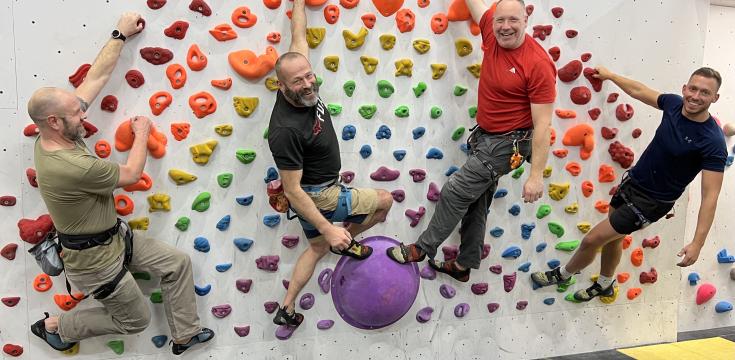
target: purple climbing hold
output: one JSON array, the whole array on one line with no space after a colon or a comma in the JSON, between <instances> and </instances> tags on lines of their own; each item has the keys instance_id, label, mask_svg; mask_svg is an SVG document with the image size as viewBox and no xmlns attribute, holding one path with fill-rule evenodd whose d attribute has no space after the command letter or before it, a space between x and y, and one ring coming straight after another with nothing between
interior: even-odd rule
<instances>
[{"instance_id":1,"label":"purple climbing hold","mask_svg":"<svg viewBox=\"0 0 735 360\"><path fill-rule=\"evenodd\" d=\"M319 320L317 323L317 328L321 330L325 330L329 329L334 325L334 321L332 320Z\"/></svg>"},{"instance_id":2,"label":"purple climbing hold","mask_svg":"<svg viewBox=\"0 0 735 360\"><path fill-rule=\"evenodd\" d=\"M434 182L430 182L427 194L427 198L429 201L436 202L440 199L441 191L438 187Z\"/></svg>"},{"instance_id":3,"label":"purple climbing hold","mask_svg":"<svg viewBox=\"0 0 735 360\"><path fill-rule=\"evenodd\" d=\"M424 266L420 271L420 277L424 279L430 280L434 280L435 279L437 275L435 270L428 265L424 265Z\"/></svg>"},{"instance_id":4,"label":"purple climbing hold","mask_svg":"<svg viewBox=\"0 0 735 360\"><path fill-rule=\"evenodd\" d=\"M301 296L301 297L299 301L299 305L302 309L307 310L311 309L313 306L315 302L315 298L313 294L311 293L306 293Z\"/></svg>"},{"instance_id":5,"label":"purple climbing hold","mask_svg":"<svg viewBox=\"0 0 735 360\"><path fill-rule=\"evenodd\" d=\"M262 270L274 272L278 270L278 263L280 259L278 255L265 255L260 257L255 260L257 268Z\"/></svg>"},{"instance_id":6,"label":"purple climbing hold","mask_svg":"<svg viewBox=\"0 0 735 360\"><path fill-rule=\"evenodd\" d=\"M483 260L487 258L488 257L491 250L491 245L489 244L483 244L483 247L481 256L481 260Z\"/></svg>"},{"instance_id":7,"label":"purple climbing hold","mask_svg":"<svg viewBox=\"0 0 735 360\"><path fill-rule=\"evenodd\" d=\"M243 337L247 336L249 334L250 330L250 326L249 325L247 326L234 326L234 331L238 336Z\"/></svg>"},{"instance_id":8,"label":"purple climbing hold","mask_svg":"<svg viewBox=\"0 0 735 360\"><path fill-rule=\"evenodd\" d=\"M281 325L276 329L275 336L280 340L286 340L290 338L293 333L297 328L296 326Z\"/></svg>"},{"instance_id":9,"label":"purple climbing hold","mask_svg":"<svg viewBox=\"0 0 735 360\"><path fill-rule=\"evenodd\" d=\"M331 289L332 299L337 312L346 323L361 329L377 329L390 325L401 319L411 308L418 293L420 280L417 263L399 264L389 258L386 254L387 248L397 246L401 243L391 238L382 236L373 236L364 239L360 243L373 247L373 254L365 260L360 261L347 257L341 257L336 266L332 276Z\"/></svg>"},{"instance_id":10,"label":"purple climbing hold","mask_svg":"<svg viewBox=\"0 0 735 360\"><path fill-rule=\"evenodd\" d=\"M219 305L211 307L211 311L214 316L218 318L223 318L227 316L231 313L232 309L232 307L228 304L222 304L224 305Z\"/></svg>"},{"instance_id":11,"label":"purple climbing hold","mask_svg":"<svg viewBox=\"0 0 735 360\"><path fill-rule=\"evenodd\" d=\"M444 261L447 261L454 260L457 258L459 250L457 245L446 245L441 248L444 257Z\"/></svg>"},{"instance_id":12,"label":"purple climbing hold","mask_svg":"<svg viewBox=\"0 0 735 360\"><path fill-rule=\"evenodd\" d=\"M405 197L405 191L401 189L398 189L393 191L392 190L391 194L394 200L394 201L399 202L399 203L404 201Z\"/></svg>"},{"instance_id":13,"label":"purple climbing hold","mask_svg":"<svg viewBox=\"0 0 735 360\"><path fill-rule=\"evenodd\" d=\"M266 312L270 314L276 311L277 308L278 310L279 305L277 302L273 301L268 301L264 303L264 308Z\"/></svg>"},{"instance_id":14,"label":"purple climbing hold","mask_svg":"<svg viewBox=\"0 0 735 360\"><path fill-rule=\"evenodd\" d=\"M518 301L516 305L516 309L519 310L523 310L527 307L528 303L529 302L524 300L522 301Z\"/></svg>"},{"instance_id":15,"label":"purple climbing hold","mask_svg":"<svg viewBox=\"0 0 735 360\"><path fill-rule=\"evenodd\" d=\"M342 182L348 184L352 182L355 176L355 173L352 171L345 171L340 174Z\"/></svg>"},{"instance_id":16,"label":"purple climbing hold","mask_svg":"<svg viewBox=\"0 0 735 360\"><path fill-rule=\"evenodd\" d=\"M329 268L325 268L327 269L322 270L319 275L318 278L318 283L320 288L324 294L328 293L330 289L330 285L333 272L333 270Z\"/></svg>"},{"instance_id":17,"label":"purple climbing hold","mask_svg":"<svg viewBox=\"0 0 735 360\"><path fill-rule=\"evenodd\" d=\"M469 304L465 303L461 303L457 305L456 305L454 309L454 313L456 317L461 318L463 317L469 312L470 308Z\"/></svg>"},{"instance_id":18,"label":"purple climbing hold","mask_svg":"<svg viewBox=\"0 0 735 360\"><path fill-rule=\"evenodd\" d=\"M494 273L497 274L501 274L502 272L502 265L498 264L496 265L490 266L489 270Z\"/></svg>"},{"instance_id":19,"label":"purple climbing hold","mask_svg":"<svg viewBox=\"0 0 735 360\"><path fill-rule=\"evenodd\" d=\"M282 284L287 291L290 284L290 281L285 279L283 279L282 282Z\"/></svg>"},{"instance_id":20,"label":"purple climbing hold","mask_svg":"<svg viewBox=\"0 0 735 360\"><path fill-rule=\"evenodd\" d=\"M488 290L488 283L484 282L480 282L482 283L475 283L471 285L471 291L476 295L481 295L485 294Z\"/></svg>"},{"instance_id":21,"label":"purple climbing hold","mask_svg":"<svg viewBox=\"0 0 735 360\"><path fill-rule=\"evenodd\" d=\"M237 279L236 282L236 288L240 291L244 293L248 293L250 290L252 283L252 279Z\"/></svg>"},{"instance_id":22,"label":"purple climbing hold","mask_svg":"<svg viewBox=\"0 0 735 360\"><path fill-rule=\"evenodd\" d=\"M451 286L447 284L442 284L439 289L440 293L444 298L449 299L453 298L456 294L456 290Z\"/></svg>"},{"instance_id":23,"label":"purple climbing hold","mask_svg":"<svg viewBox=\"0 0 735 360\"><path fill-rule=\"evenodd\" d=\"M290 249L296 247L300 239L298 235L283 235L281 241L282 245Z\"/></svg>"},{"instance_id":24,"label":"purple climbing hold","mask_svg":"<svg viewBox=\"0 0 735 360\"><path fill-rule=\"evenodd\" d=\"M500 306L500 304L498 303L489 303L487 304L487 308L489 312L490 313L494 313Z\"/></svg>"},{"instance_id":25,"label":"purple climbing hold","mask_svg":"<svg viewBox=\"0 0 735 360\"><path fill-rule=\"evenodd\" d=\"M370 174L370 178L375 181L392 181L397 179L400 175L400 171L396 170L392 170L384 166L380 166L376 171Z\"/></svg>"},{"instance_id":26,"label":"purple climbing hold","mask_svg":"<svg viewBox=\"0 0 735 360\"><path fill-rule=\"evenodd\" d=\"M410 220L411 218L410 226L413 227L417 226L422 217L425 215L426 209L422 206L420 206L418 210L407 209L404 213Z\"/></svg>"},{"instance_id":27,"label":"purple climbing hold","mask_svg":"<svg viewBox=\"0 0 735 360\"><path fill-rule=\"evenodd\" d=\"M421 323L424 323L429 321L433 312L433 308L431 307L425 307L420 310L419 311L416 316L416 320Z\"/></svg>"},{"instance_id":28,"label":"purple climbing hold","mask_svg":"<svg viewBox=\"0 0 735 360\"><path fill-rule=\"evenodd\" d=\"M426 171L422 169L412 169L408 172L414 182L421 182L425 179L426 175Z\"/></svg>"},{"instance_id":29,"label":"purple climbing hold","mask_svg":"<svg viewBox=\"0 0 735 360\"><path fill-rule=\"evenodd\" d=\"M507 293L508 292L512 291L516 283L517 277L516 271L511 274L509 275L503 275L503 283L504 289Z\"/></svg>"}]
</instances>

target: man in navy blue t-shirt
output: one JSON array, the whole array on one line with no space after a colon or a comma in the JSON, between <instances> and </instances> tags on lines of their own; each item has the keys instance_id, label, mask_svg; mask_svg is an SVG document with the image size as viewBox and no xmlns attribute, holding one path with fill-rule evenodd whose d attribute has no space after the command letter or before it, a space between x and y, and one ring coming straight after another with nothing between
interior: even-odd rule
<instances>
[{"instance_id":1,"label":"man in navy blue t-shirt","mask_svg":"<svg viewBox=\"0 0 735 360\"><path fill-rule=\"evenodd\" d=\"M723 179L727 150L723 132L708 111L710 105L718 100L722 78L716 70L706 67L696 70L682 89L682 96L671 94L661 94L641 83L613 73L603 67L597 67L595 77L601 80L610 80L632 97L663 111L662 120L652 140L636 164L622 180L611 200L608 218L597 224L584 238L579 248L566 265L547 272L536 272L531 275L532 281L538 286L557 285L564 288L575 282L573 275L593 262L598 249L602 248L600 277L589 288L577 291L573 296L575 301L588 301L597 296L609 297L614 296L614 274L622 255L622 241L625 236L655 222L668 213L687 186L701 170L702 174L702 197L694 239L677 254L684 257L677 265L683 267L693 264L697 259L712 223Z\"/></svg>"}]
</instances>

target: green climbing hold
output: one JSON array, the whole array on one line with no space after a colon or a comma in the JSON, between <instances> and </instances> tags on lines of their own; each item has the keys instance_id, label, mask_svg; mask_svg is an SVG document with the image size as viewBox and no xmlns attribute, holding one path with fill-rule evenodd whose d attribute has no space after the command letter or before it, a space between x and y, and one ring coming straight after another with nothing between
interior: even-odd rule
<instances>
[{"instance_id":1,"label":"green climbing hold","mask_svg":"<svg viewBox=\"0 0 735 360\"><path fill-rule=\"evenodd\" d=\"M432 119L436 119L442 116L443 112L443 111L440 107L436 106L433 106L431 109L431 117Z\"/></svg>"},{"instance_id":2,"label":"green climbing hold","mask_svg":"<svg viewBox=\"0 0 735 360\"><path fill-rule=\"evenodd\" d=\"M209 208L210 204L211 194L208 192L203 192L198 195L197 196L192 204L192 210L194 210L199 212L203 212L207 210Z\"/></svg>"},{"instance_id":3,"label":"green climbing hold","mask_svg":"<svg viewBox=\"0 0 735 360\"><path fill-rule=\"evenodd\" d=\"M518 168L514 170L514 171L512 174L512 178L517 179L521 177L523 175L524 171L524 166L523 168L522 166Z\"/></svg>"},{"instance_id":4,"label":"green climbing hold","mask_svg":"<svg viewBox=\"0 0 735 360\"><path fill-rule=\"evenodd\" d=\"M322 86L323 82L323 78L319 76L317 76L317 84L318 86Z\"/></svg>"},{"instance_id":5,"label":"green climbing hold","mask_svg":"<svg viewBox=\"0 0 735 360\"><path fill-rule=\"evenodd\" d=\"M372 104L367 104L369 105L362 105L359 109L358 111L361 116L365 119L370 119L374 116L377 111L377 106Z\"/></svg>"},{"instance_id":6,"label":"green climbing hold","mask_svg":"<svg viewBox=\"0 0 735 360\"><path fill-rule=\"evenodd\" d=\"M394 87L389 81L385 80L380 80L377 84L379 96L383 98L388 98L395 92L395 88Z\"/></svg>"},{"instance_id":7,"label":"green climbing hold","mask_svg":"<svg viewBox=\"0 0 735 360\"><path fill-rule=\"evenodd\" d=\"M268 139L269 133L269 129L270 128L266 127L263 133L263 137L264 139Z\"/></svg>"},{"instance_id":8,"label":"green climbing hold","mask_svg":"<svg viewBox=\"0 0 735 360\"><path fill-rule=\"evenodd\" d=\"M577 300L574 298L574 294L572 291L565 296L565 300L568 301L575 303L579 303L581 302Z\"/></svg>"},{"instance_id":9,"label":"green climbing hold","mask_svg":"<svg viewBox=\"0 0 735 360\"><path fill-rule=\"evenodd\" d=\"M356 87L356 84L354 80L349 80L344 83L343 88L345 93L348 97L352 97Z\"/></svg>"},{"instance_id":10,"label":"green climbing hold","mask_svg":"<svg viewBox=\"0 0 735 360\"><path fill-rule=\"evenodd\" d=\"M236 152L236 156L238 160L244 164L248 164L252 162L253 162L256 157L256 153L254 150L244 149L238 149Z\"/></svg>"},{"instance_id":11,"label":"green climbing hold","mask_svg":"<svg viewBox=\"0 0 735 360\"><path fill-rule=\"evenodd\" d=\"M575 276L571 276L570 278L563 282L557 284L557 292L561 293L566 292L568 288L576 283L576 278Z\"/></svg>"},{"instance_id":12,"label":"green climbing hold","mask_svg":"<svg viewBox=\"0 0 735 360\"><path fill-rule=\"evenodd\" d=\"M465 94L467 92L468 88L460 85L455 85L454 90L453 92L455 96L461 96Z\"/></svg>"},{"instance_id":13,"label":"green climbing hold","mask_svg":"<svg viewBox=\"0 0 735 360\"><path fill-rule=\"evenodd\" d=\"M452 140L456 141L460 139L464 133L465 132L465 128L461 126L460 126L453 131L452 136Z\"/></svg>"},{"instance_id":14,"label":"green climbing hold","mask_svg":"<svg viewBox=\"0 0 735 360\"><path fill-rule=\"evenodd\" d=\"M160 290L155 290L157 291L152 292L150 296L150 301L153 303L163 303L162 294Z\"/></svg>"},{"instance_id":15,"label":"green climbing hold","mask_svg":"<svg viewBox=\"0 0 735 360\"><path fill-rule=\"evenodd\" d=\"M550 205L546 204L542 204L538 209L536 215L537 219L541 219L547 216L551 213L552 209Z\"/></svg>"},{"instance_id":16,"label":"green climbing hold","mask_svg":"<svg viewBox=\"0 0 735 360\"><path fill-rule=\"evenodd\" d=\"M559 238L563 236L565 232L564 228L559 224L555 222L549 222L548 224L548 228L551 233L555 235Z\"/></svg>"},{"instance_id":17,"label":"green climbing hold","mask_svg":"<svg viewBox=\"0 0 735 360\"><path fill-rule=\"evenodd\" d=\"M112 341L108 341L107 345L112 351L118 355L120 355L124 353L124 341L122 340L110 340Z\"/></svg>"},{"instance_id":18,"label":"green climbing hold","mask_svg":"<svg viewBox=\"0 0 735 360\"><path fill-rule=\"evenodd\" d=\"M190 220L189 218L184 216L185 217L180 217L175 224L175 227L181 231L187 231L190 225Z\"/></svg>"},{"instance_id":19,"label":"green climbing hold","mask_svg":"<svg viewBox=\"0 0 735 360\"><path fill-rule=\"evenodd\" d=\"M566 251L570 252L575 250L579 246L580 242L579 240L570 240L572 241L561 242L557 243L555 247L557 250Z\"/></svg>"},{"instance_id":20,"label":"green climbing hold","mask_svg":"<svg viewBox=\"0 0 735 360\"><path fill-rule=\"evenodd\" d=\"M132 275L135 278L133 279L144 280L151 280L151 276L150 273L146 272L133 272Z\"/></svg>"},{"instance_id":21,"label":"green climbing hold","mask_svg":"<svg viewBox=\"0 0 735 360\"><path fill-rule=\"evenodd\" d=\"M394 112L395 116L402 118L408 117L409 115L409 110L408 106L404 105L400 105L402 106L397 107Z\"/></svg>"},{"instance_id":22,"label":"green climbing hold","mask_svg":"<svg viewBox=\"0 0 735 360\"><path fill-rule=\"evenodd\" d=\"M427 88L427 84L423 82L419 82L416 86L412 88L416 98L418 98L425 92Z\"/></svg>"},{"instance_id":23,"label":"green climbing hold","mask_svg":"<svg viewBox=\"0 0 735 360\"><path fill-rule=\"evenodd\" d=\"M231 173L222 173L217 176L217 181L220 187L224 188L228 188L232 183L233 178L233 174Z\"/></svg>"},{"instance_id":24,"label":"green climbing hold","mask_svg":"<svg viewBox=\"0 0 735 360\"><path fill-rule=\"evenodd\" d=\"M340 104L330 103L331 104L327 104L327 108L330 114L330 115L334 116L339 115L342 111L343 109L341 105Z\"/></svg>"},{"instance_id":25,"label":"green climbing hold","mask_svg":"<svg viewBox=\"0 0 735 360\"><path fill-rule=\"evenodd\" d=\"M470 118L476 118L477 112L477 106L473 106L469 108L468 111Z\"/></svg>"}]
</instances>

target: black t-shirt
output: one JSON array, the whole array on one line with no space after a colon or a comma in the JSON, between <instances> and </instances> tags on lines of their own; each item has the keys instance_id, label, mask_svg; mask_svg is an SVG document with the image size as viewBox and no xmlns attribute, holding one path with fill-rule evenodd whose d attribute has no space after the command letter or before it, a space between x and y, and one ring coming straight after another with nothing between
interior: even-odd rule
<instances>
[{"instance_id":1,"label":"black t-shirt","mask_svg":"<svg viewBox=\"0 0 735 360\"><path fill-rule=\"evenodd\" d=\"M296 107L290 104L279 89L277 93L277 98L270 118L268 143L277 167L281 170L303 170L301 184L314 185L323 183L337 178L341 167L341 161L338 141L328 110L320 98L314 107Z\"/></svg>"}]
</instances>

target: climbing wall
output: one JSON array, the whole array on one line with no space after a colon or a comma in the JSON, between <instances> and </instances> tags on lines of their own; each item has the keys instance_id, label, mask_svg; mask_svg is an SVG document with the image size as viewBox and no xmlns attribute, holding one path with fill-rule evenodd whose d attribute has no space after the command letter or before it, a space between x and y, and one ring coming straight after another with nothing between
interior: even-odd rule
<instances>
[{"instance_id":1,"label":"climbing wall","mask_svg":"<svg viewBox=\"0 0 735 360\"><path fill-rule=\"evenodd\" d=\"M46 212L37 190L30 185L24 171L32 165L33 137L21 136L28 121L25 105L34 88L50 84L72 89L68 79L82 64L91 63L123 10L142 12L147 24L143 33L128 41L110 81L87 115L99 131L87 140L91 149L99 139L112 143L111 161L125 161L127 153L115 150L115 131L126 118L139 114L150 116L167 141L165 156L149 159L145 170L153 182L149 190L114 193L129 196L136 206L126 219L141 226L148 219L147 235L171 243L191 255L202 325L215 329L218 338L205 350L186 355L191 358L354 358L532 358L675 340L680 272L672 255L683 245L687 196L677 203L675 216L633 236L619 268L621 284L616 302L576 304L563 300L566 294L550 289L532 291L528 271L545 270L556 261L566 262L586 226L603 219L610 191L624 171L607 150L616 139L638 156L652 137L661 114L633 100L609 83L597 90L582 74L559 82L553 124L556 134L547 185L553 184L539 203L524 205L519 195L529 170L503 178L488 218L488 254L467 285L425 271L414 306L397 323L379 330L358 330L339 318L330 295L322 293L315 278L303 290L316 296L313 308L304 311L307 320L288 341L276 340L267 303L281 300L295 261L307 245L298 224L274 213L265 200L265 181L273 164L264 135L275 96L267 87L272 72L243 78L228 64L228 55L246 49L265 59L288 50L288 1L271 10L261 0L212 2L209 16L190 10L188 1L169 0L161 9L150 9L145 2L48 1L41 12L36 2L2 0L2 27L12 26L13 39L0 34L0 46L14 55L15 74L2 73L2 112L9 120L3 133L3 195L17 196L18 205L2 208L3 245L19 244L15 260L0 259L0 297L21 297L15 307L0 306L0 317L16 321L0 323L0 342L21 345L31 358L62 358L25 331L44 311L59 312L53 294L64 294L63 280L56 277L50 291L39 293L31 286L39 270L25 251L32 246L18 237L18 219L35 219ZM462 148L471 125L478 81L470 70L483 59L479 40L466 20L448 22L446 30L431 28L433 15L447 12L455 0L405 1L402 6L415 14L415 26L410 31L396 20L406 20L407 10L383 17L374 4L395 2L362 0L351 10L331 0L341 14L334 24L327 23L323 5L308 8L309 28L324 28L322 41L310 52L313 66L322 81L321 98L329 105L340 141L344 171L354 171L353 185L405 191L405 200L395 203L387 221L365 235L386 235L404 242L413 242L433 214L430 187L443 185L453 166L460 167L466 158ZM558 47L557 68L583 58L582 68L601 64L663 90L678 92L689 73L701 63L709 5L708 1L578 3L559 11L550 1L534 2L528 28L546 49ZM154 318L146 332L129 336L106 336L83 342L78 359L120 358L107 343L124 340L124 356L152 358L170 351L156 348L151 337L168 334L161 304L152 303ZM594 129L595 148L562 144L567 131L585 124ZM189 105L190 96L205 90L218 105L212 114L196 117ZM139 51L149 46L170 49L173 60L156 66L143 59ZM171 64L180 64L188 76L184 86L174 90L165 73ZM148 101L158 90L170 93L173 102L155 117ZM193 43L208 57L206 68L195 72L186 55ZM190 24L182 40L166 36L164 30L180 19ZM383 166L401 173L395 181L377 182L369 176ZM238 38L219 42L209 31L227 23ZM255 261L264 256L279 256L278 271L259 270ZM247 28L233 25L233 10L245 4L249 9ZM149 211L147 197L156 194L154 200L170 198L170 211ZM195 176L197 180L178 186L168 174L174 168ZM139 88L130 87L124 75L135 68L146 80ZM100 110L100 99L111 94L119 100L115 112ZM145 294L156 298L157 279L139 280ZM463 57L454 46L463 38L470 39L473 50ZM346 47L343 31L365 41L353 50ZM334 267L339 258L328 254L314 273ZM190 149L204 156L212 147L217 142L206 164L194 163ZM641 285L640 275L656 268L657 282ZM578 279L582 288L599 266L597 261ZM175 138L179 122L190 124L187 138ZM448 299L438 291L443 283L452 286L457 294ZM283 236L302 237L293 249L282 245ZM395 35L395 47L385 50L381 35ZM230 77L233 85L227 91L210 83ZM631 254L637 249L644 255L640 267L631 264ZM456 233L445 243L447 255L459 243ZM232 312L219 319L212 312L229 304ZM332 329L317 330L318 320L334 320ZM253 281L248 292L237 290L236 281ZM221 186L218 175L233 174L230 186ZM455 316L455 305L469 304L462 318ZM270 32L281 32L280 44L267 40ZM343 87L351 79L356 87L351 97ZM589 181L594 191L584 196L582 182ZM365 13L375 14L375 26L362 31L370 22ZM17 76L17 86L6 86L6 76ZM425 179L413 181L416 168L425 172ZM419 212L425 208L423 219L405 217ZM77 307L93 306L93 300L86 300ZM232 103L249 105L238 112ZM229 215L229 227L221 220Z\"/></svg>"},{"instance_id":2,"label":"climbing wall","mask_svg":"<svg viewBox=\"0 0 735 360\"><path fill-rule=\"evenodd\" d=\"M731 311L725 311L735 300L735 282L730 277L730 270L735 261L730 255L735 255L735 246L732 241L731 207L735 198L732 185L735 179L732 169L728 168L725 172L725 179L718 203L718 209L711 230L697 262L689 268L684 268L681 272L679 304L679 331L690 331L735 325L735 318ZM735 48L729 40L733 32L733 27L729 20L735 15L735 7L711 6L704 55L704 64L720 71L723 78L723 84L720 90L720 99L710 109L723 123L732 122L735 116L732 107L728 106L732 101L735 94L735 87L729 79L735 79L735 69L730 60L721 55L734 52ZM686 211L686 239L690 242L694 235L701 197L701 177L697 177L689 190L691 200ZM730 159L732 159L734 141L730 138L727 142ZM705 302L698 305L697 298L700 293L700 302L708 298L703 294L711 293L713 289L715 293ZM692 283L689 282L690 275L696 281Z\"/></svg>"}]
</instances>

